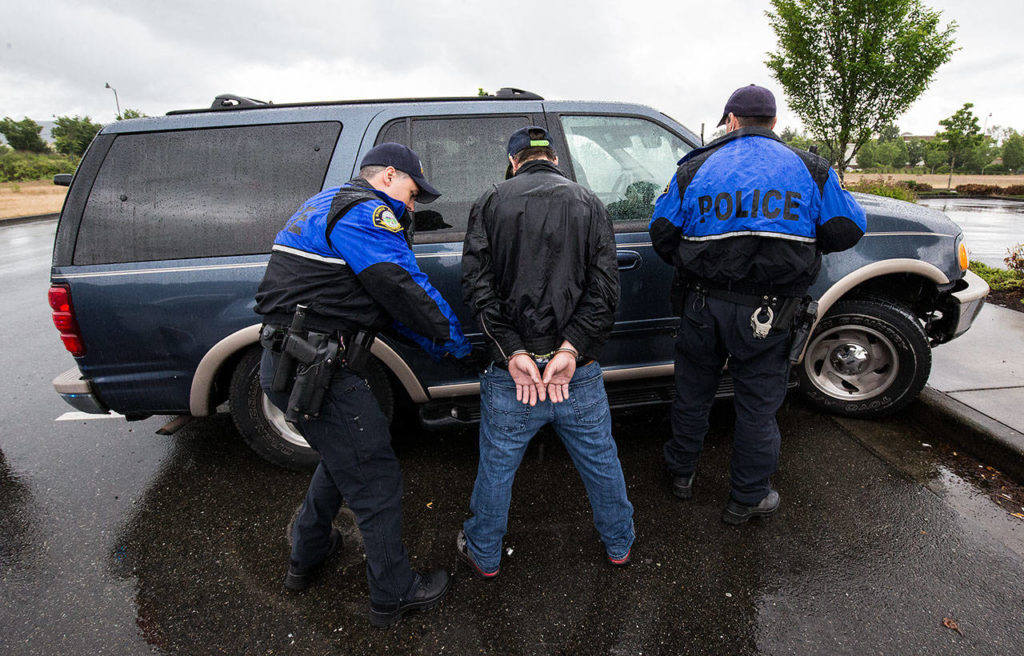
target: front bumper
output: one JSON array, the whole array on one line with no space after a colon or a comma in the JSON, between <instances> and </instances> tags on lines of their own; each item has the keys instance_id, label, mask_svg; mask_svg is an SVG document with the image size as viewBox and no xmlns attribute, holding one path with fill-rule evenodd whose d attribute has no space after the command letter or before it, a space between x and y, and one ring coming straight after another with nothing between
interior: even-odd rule
<instances>
[{"instance_id":1,"label":"front bumper","mask_svg":"<svg viewBox=\"0 0 1024 656\"><path fill-rule=\"evenodd\" d=\"M53 381L54 389L67 403L77 410L91 414L108 414L109 410L101 403L93 391L89 381L82 377L79 369L75 367L60 374Z\"/></svg>"},{"instance_id":2,"label":"front bumper","mask_svg":"<svg viewBox=\"0 0 1024 656\"><path fill-rule=\"evenodd\" d=\"M966 332L970 327L980 311L990 290L989 285L981 278L973 272L968 270L955 289L950 295L953 301L951 305L955 320L950 324L954 327L948 339L956 338Z\"/></svg>"}]
</instances>

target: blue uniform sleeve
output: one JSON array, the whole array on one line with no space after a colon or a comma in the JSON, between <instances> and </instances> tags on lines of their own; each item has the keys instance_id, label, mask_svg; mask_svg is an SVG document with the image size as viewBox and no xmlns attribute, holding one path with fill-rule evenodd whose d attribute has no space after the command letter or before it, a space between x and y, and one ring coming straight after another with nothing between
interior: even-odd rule
<instances>
[{"instance_id":1,"label":"blue uniform sleeve","mask_svg":"<svg viewBox=\"0 0 1024 656\"><path fill-rule=\"evenodd\" d=\"M822 194L822 201L816 230L818 247L821 252L826 253L845 250L854 246L859 240L866 230L866 219L865 212L849 192L843 188L835 171L830 167Z\"/></svg>"},{"instance_id":2,"label":"blue uniform sleeve","mask_svg":"<svg viewBox=\"0 0 1024 656\"><path fill-rule=\"evenodd\" d=\"M352 269L369 295L386 310L401 327L403 334L413 339L435 358L449 352L458 357L466 356L472 349L452 309L419 268L413 252L407 244L402 227L391 208L383 202L369 201L353 208L336 224L331 234L331 242L335 251Z\"/></svg>"},{"instance_id":3,"label":"blue uniform sleeve","mask_svg":"<svg viewBox=\"0 0 1024 656\"><path fill-rule=\"evenodd\" d=\"M676 250L680 241L685 220L682 200L679 194L676 177L673 176L664 193L656 200L654 212L649 227L649 231L655 251L666 263L673 264L672 257Z\"/></svg>"}]
</instances>

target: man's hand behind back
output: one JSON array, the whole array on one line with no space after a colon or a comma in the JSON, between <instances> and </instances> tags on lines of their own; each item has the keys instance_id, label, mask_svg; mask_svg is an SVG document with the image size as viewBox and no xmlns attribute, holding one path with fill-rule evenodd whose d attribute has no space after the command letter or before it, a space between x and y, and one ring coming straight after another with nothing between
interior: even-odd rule
<instances>
[{"instance_id":1,"label":"man's hand behind back","mask_svg":"<svg viewBox=\"0 0 1024 656\"><path fill-rule=\"evenodd\" d=\"M516 385L516 397L518 401L531 406L535 406L538 399L543 402L546 396L546 388L542 382L539 370L533 358L529 354L522 353L511 358L508 362L508 370Z\"/></svg>"},{"instance_id":2,"label":"man's hand behind back","mask_svg":"<svg viewBox=\"0 0 1024 656\"><path fill-rule=\"evenodd\" d=\"M545 367L542 384L547 390L548 395L553 403L561 402L569 398L569 384L575 372L576 366L576 357L570 352L559 352L551 359Z\"/></svg>"}]
</instances>

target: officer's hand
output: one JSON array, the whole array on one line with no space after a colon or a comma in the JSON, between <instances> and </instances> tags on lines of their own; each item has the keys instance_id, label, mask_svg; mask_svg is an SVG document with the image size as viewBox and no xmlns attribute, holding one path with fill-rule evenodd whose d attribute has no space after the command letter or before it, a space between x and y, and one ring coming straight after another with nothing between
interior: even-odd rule
<instances>
[{"instance_id":1,"label":"officer's hand","mask_svg":"<svg viewBox=\"0 0 1024 656\"><path fill-rule=\"evenodd\" d=\"M545 385L542 383L540 373L533 358L526 354L519 354L509 360L508 367L509 372L516 384L517 401L534 406L539 398L542 403L545 399L546 393Z\"/></svg>"},{"instance_id":2,"label":"officer's hand","mask_svg":"<svg viewBox=\"0 0 1024 656\"><path fill-rule=\"evenodd\" d=\"M569 352L559 352L549 361L545 368L542 383L546 388L552 402L557 403L569 399L569 384L574 374L576 366L576 358Z\"/></svg>"}]
</instances>

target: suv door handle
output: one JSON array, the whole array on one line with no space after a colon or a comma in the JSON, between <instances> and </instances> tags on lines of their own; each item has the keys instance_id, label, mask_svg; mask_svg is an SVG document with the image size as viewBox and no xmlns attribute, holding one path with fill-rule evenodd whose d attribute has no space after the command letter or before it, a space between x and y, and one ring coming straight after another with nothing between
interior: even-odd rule
<instances>
[{"instance_id":1,"label":"suv door handle","mask_svg":"<svg viewBox=\"0 0 1024 656\"><path fill-rule=\"evenodd\" d=\"M639 253L632 251L617 251L617 263L619 271L626 271L636 269L640 266L642 259Z\"/></svg>"}]
</instances>

